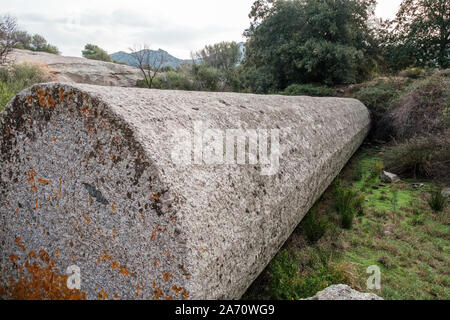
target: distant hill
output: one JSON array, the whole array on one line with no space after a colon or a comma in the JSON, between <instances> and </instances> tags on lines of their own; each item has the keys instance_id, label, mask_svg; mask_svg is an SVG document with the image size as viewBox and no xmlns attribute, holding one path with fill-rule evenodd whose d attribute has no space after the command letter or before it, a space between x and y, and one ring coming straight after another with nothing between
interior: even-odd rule
<instances>
[{"instance_id":1,"label":"distant hill","mask_svg":"<svg viewBox=\"0 0 450 320\"><path fill-rule=\"evenodd\" d=\"M157 50L150 50L150 65L154 66L159 63L160 56L163 55L164 59L163 67L169 66L173 68L176 68L186 63L191 64L193 60L189 59L180 59L175 57L171 55L167 52L161 49ZM116 53L111 54L110 57L116 61L127 64L127 65L137 67L138 63L134 57L129 53L121 51Z\"/></svg>"}]
</instances>

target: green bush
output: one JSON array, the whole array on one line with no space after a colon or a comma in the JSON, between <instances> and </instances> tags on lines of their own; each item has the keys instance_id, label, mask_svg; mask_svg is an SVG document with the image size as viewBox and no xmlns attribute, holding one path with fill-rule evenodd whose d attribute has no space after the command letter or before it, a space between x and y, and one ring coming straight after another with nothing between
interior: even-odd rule
<instances>
[{"instance_id":1,"label":"green bush","mask_svg":"<svg viewBox=\"0 0 450 320\"><path fill-rule=\"evenodd\" d=\"M290 300L297 297L297 292L300 290L298 280L299 276L298 267L298 256L293 254L286 250L281 250L276 256L269 265L269 270L271 278L270 283L270 291L274 298L278 300Z\"/></svg>"},{"instance_id":2,"label":"green bush","mask_svg":"<svg viewBox=\"0 0 450 320\"><path fill-rule=\"evenodd\" d=\"M399 73L400 76L409 78L413 79L417 79L422 77L426 75L426 70L422 68L418 67L414 67L416 68L409 68L404 70Z\"/></svg>"},{"instance_id":3,"label":"green bush","mask_svg":"<svg viewBox=\"0 0 450 320\"><path fill-rule=\"evenodd\" d=\"M314 206L306 215L302 222L302 226L309 241L313 243L319 240L323 236L330 226L330 224L327 218L323 216L321 218L318 214L317 210L317 206Z\"/></svg>"},{"instance_id":4,"label":"green bush","mask_svg":"<svg viewBox=\"0 0 450 320\"><path fill-rule=\"evenodd\" d=\"M270 282L269 289L273 299L282 300L302 299L312 296L332 284L344 283L348 280L344 270L330 264L331 257L323 253L317 249L312 249L310 259L311 266L300 270L298 255L285 250L280 251L272 261L269 266L270 278Z\"/></svg>"},{"instance_id":5,"label":"green bush","mask_svg":"<svg viewBox=\"0 0 450 320\"><path fill-rule=\"evenodd\" d=\"M370 169L370 172L369 181L374 181L379 177L382 172L384 168L384 164L382 162L378 161L379 162L376 162L374 166Z\"/></svg>"},{"instance_id":6,"label":"green bush","mask_svg":"<svg viewBox=\"0 0 450 320\"><path fill-rule=\"evenodd\" d=\"M447 200L443 194L442 196L442 190L438 189L437 190L433 190L430 195L430 198L428 202L431 208L434 212L442 212L446 206L447 204Z\"/></svg>"},{"instance_id":7,"label":"green bush","mask_svg":"<svg viewBox=\"0 0 450 320\"><path fill-rule=\"evenodd\" d=\"M446 136L427 136L429 137L413 138L401 143L397 143L386 149L383 155L384 162L388 171L395 173L405 178L414 178L435 179L446 183L450 183L450 137Z\"/></svg>"},{"instance_id":8,"label":"green bush","mask_svg":"<svg viewBox=\"0 0 450 320\"><path fill-rule=\"evenodd\" d=\"M0 68L0 111L4 108L7 102L19 92L24 89L34 84L47 81L48 80L38 66L26 64L17 64L10 67L4 67Z\"/></svg>"},{"instance_id":9,"label":"green bush","mask_svg":"<svg viewBox=\"0 0 450 320\"><path fill-rule=\"evenodd\" d=\"M353 224L353 220L356 214L361 215L363 214L364 197L359 196L356 192L349 188L343 187L340 180L336 180L334 184L334 198L335 208L341 219L341 224L342 228L347 229L351 229Z\"/></svg>"},{"instance_id":10,"label":"green bush","mask_svg":"<svg viewBox=\"0 0 450 320\"><path fill-rule=\"evenodd\" d=\"M193 80L188 74L184 72L169 71L159 75L154 79L153 87L159 89L183 90L195 90Z\"/></svg>"},{"instance_id":11,"label":"green bush","mask_svg":"<svg viewBox=\"0 0 450 320\"><path fill-rule=\"evenodd\" d=\"M281 93L285 95L296 96L315 96L319 97L332 96L334 95L334 90L330 88L323 86L319 86L311 84L293 84L289 86Z\"/></svg>"}]
</instances>

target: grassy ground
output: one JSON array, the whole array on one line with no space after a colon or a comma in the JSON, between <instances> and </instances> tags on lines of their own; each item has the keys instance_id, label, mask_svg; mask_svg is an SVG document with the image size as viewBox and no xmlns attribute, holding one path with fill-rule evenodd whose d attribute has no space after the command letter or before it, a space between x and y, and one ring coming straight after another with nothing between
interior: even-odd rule
<instances>
[{"instance_id":1,"label":"grassy ground","mask_svg":"<svg viewBox=\"0 0 450 320\"><path fill-rule=\"evenodd\" d=\"M243 299L296 299L308 297L332 284L345 283L360 291L376 293L386 299L450 299L450 228L449 205L440 213L433 212L428 204L430 192L436 186L431 182L409 180L394 184L381 183L378 174L382 164L382 152L375 148L362 148L342 172L339 178L343 187L347 188L364 197L363 210L355 215L351 229L343 229L335 207L335 187L330 187L308 215L314 214L314 221L324 220L323 225L318 224L311 226L324 234L318 240L310 235L311 219L304 219L284 246L282 250L248 290ZM381 270L381 290L368 290L366 284L369 275L365 272L370 265L377 265ZM412 187L413 183L424 183L423 187L416 189Z\"/></svg>"}]
</instances>

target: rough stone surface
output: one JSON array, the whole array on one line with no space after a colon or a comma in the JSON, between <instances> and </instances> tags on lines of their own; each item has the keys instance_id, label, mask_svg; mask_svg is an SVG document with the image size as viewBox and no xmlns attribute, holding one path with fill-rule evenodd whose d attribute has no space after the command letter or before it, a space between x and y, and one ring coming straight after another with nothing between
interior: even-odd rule
<instances>
[{"instance_id":1,"label":"rough stone surface","mask_svg":"<svg viewBox=\"0 0 450 320\"><path fill-rule=\"evenodd\" d=\"M42 52L35 52L27 50L21 50L15 49L8 57L9 63L28 63L38 65L53 81L81 83L108 86L135 87L137 81L143 78L139 69L125 65L88 59L84 58L63 56Z\"/></svg>"},{"instance_id":2,"label":"rough stone surface","mask_svg":"<svg viewBox=\"0 0 450 320\"><path fill-rule=\"evenodd\" d=\"M384 171L380 174L380 178L382 182L389 183L395 183L400 181L400 178L395 174L385 171Z\"/></svg>"},{"instance_id":3,"label":"rough stone surface","mask_svg":"<svg viewBox=\"0 0 450 320\"><path fill-rule=\"evenodd\" d=\"M384 300L376 294L370 293L362 293L353 289L346 285L342 284L333 285L319 292L314 296L305 300Z\"/></svg>"},{"instance_id":4,"label":"rough stone surface","mask_svg":"<svg viewBox=\"0 0 450 320\"><path fill-rule=\"evenodd\" d=\"M443 189L442 190L441 192L442 196L443 196L447 198L450 197L450 188L448 187Z\"/></svg>"},{"instance_id":5,"label":"rough stone surface","mask_svg":"<svg viewBox=\"0 0 450 320\"><path fill-rule=\"evenodd\" d=\"M369 112L361 102L353 99L296 97L244 94L171 91L51 83L37 85L20 93L9 103L0 117L0 262L0 296L8 298L27 297L41 298L195 299L239 298L270 261L310 208L333 180L364 139L370 127ZM181 128L192 133L196 120L201 120L206 128L229 129L280 129L280 168L274 175L261 175L261 165L199 165L177 166L172 160L174 130ZM68 290L65 285L67 267L77 265L81 272L81 290Z\"/></svg>"}]
</instances>

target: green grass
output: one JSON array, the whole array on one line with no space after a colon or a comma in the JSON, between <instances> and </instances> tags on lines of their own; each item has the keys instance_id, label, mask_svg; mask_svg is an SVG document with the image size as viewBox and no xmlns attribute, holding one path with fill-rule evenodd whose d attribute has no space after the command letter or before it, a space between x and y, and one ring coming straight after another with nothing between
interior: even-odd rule
<instances>
[{"instance_id":1,"label":"green grass","mask_svg":"<svg viewBox=\"0 0 450 320\"><path fill-rule=\"evenodd\" d=\"M436 213L429 207L430 191L436 188L432 182L409 180L394 184L381 183L378 175L373 174L373 168L379 167L382 160L378 150L368 149L361 151L341 173L339 177L343 188L350 188L356 194L361 194L366 198L360 202L364 214L357 214L354 218L352 228L346 231L340 224L340 215L336 212L334 187L330 187L316 205L316 219L326 217L330 223L329 227L317 241L310 241L306 235L304 220L283 247L290 255L290 273L284 268L278 255L270 265L277 264L276 273L272 266L267 268L246 293L244 299L296 299L314 295L318 291L333 283L345 283L357 290L376 293L386 299L450 299L450 221L448 208ZM381 290L367 290L366 283L369 276L366 272L367 266L378 265L381 271ZM278 278L283 274L289 287L277 285L281 282L273 282L275 272ZM416 190L411 186L416 182L422 182L425 186ZM316 258L320 256L327 257L326 259ZM354 169L360 171L356 175ZM355 180L355 175L361 177Z\"/></svg>"}]
</instances>

